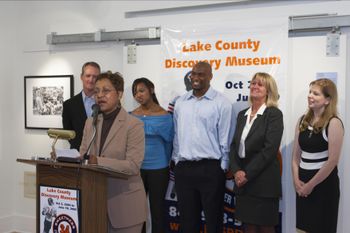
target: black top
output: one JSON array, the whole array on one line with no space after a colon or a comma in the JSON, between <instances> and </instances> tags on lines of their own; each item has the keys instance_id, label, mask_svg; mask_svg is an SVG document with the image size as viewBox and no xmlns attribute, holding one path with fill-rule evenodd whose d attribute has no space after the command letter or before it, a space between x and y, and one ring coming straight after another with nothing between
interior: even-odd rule
<instances>
[{"instance_id":1,"label":"black top","mask_svg":"<svg viewBox=\"0 0 350 233\"><path fill-rule=\"evenodd\" d=\"M309 129L300 132L298 140L301 150L310 153L322 152L328 150L328 141L326 141L323 135L324 134L324 130L319 131L321 132L316 133Z\"/></svg>"},{"instance_id":2,"label":"black top","mask_svg":"<svg viewBox=\"0 0 350 233\"><path fill-rule=\"evenodd\" d=\"M113 124L113 123L117 116L120 111L120 108L115 108L117 109L108 114L103 114L103 120L101 133L100 144L100 148L99 155L100 155L106 139L111 128Z\"/></svg>"}]
</instances>

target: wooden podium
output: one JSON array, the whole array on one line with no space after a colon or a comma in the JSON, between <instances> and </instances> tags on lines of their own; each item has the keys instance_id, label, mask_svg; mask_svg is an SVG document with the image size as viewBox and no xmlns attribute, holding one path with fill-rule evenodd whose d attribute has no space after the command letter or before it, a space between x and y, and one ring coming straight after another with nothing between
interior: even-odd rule
<instances>
[{"instance_id":1,"label":"wooden podium","mask_svg":"<svg viewBox=\"0 0 350 233\"><path fill-rule=\"evenodd\" d=\"M21 159L17 159L18 162L34 165L36 166L36 186L37 190L36 205L36 215L37 219L36 226L36 232L40 233L40 202L39 189L40 185L54 186L58 187L76 189L80 189L80 207L80 233L103 233L108 232L107 199L107 177L112 177L122 179L127 179L128 175L103 167L91 165L85 165L70 163L55 162L49 160Z\"/></svg>"}]
</instances>

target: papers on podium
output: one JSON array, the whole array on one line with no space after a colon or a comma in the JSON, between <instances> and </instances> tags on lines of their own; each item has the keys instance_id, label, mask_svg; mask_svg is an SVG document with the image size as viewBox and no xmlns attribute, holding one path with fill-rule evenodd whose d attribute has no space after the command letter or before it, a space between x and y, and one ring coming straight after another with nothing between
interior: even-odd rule
<instances>
[{"instance_id":1,"label":"papers on podium","mask_svg":"<svg viewBox=\"0 0 350 233\"><path fill-rule=\"evenodd\" d=\"M79 163L81 162L80 156L79 152L75 149L55 149L57 158L56 156L57 161L62 162Z\"/></svg>"}]
</instances>

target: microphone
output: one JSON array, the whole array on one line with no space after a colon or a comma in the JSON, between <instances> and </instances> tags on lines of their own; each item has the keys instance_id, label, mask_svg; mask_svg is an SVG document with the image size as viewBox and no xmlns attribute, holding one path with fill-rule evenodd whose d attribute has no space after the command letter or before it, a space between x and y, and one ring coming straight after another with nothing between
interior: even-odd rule
<instances>
[{"instance_id":1,"label":"microphone","mask_svg":"<svg viewBox=\"0 0 350 233\"><path fill-rule=\"evenodd\" d=\"M93 125L94 126L96 126L97 120L98 115L100 110L100 106L97 104L93 104L91 108L92 108Z\"/></svg>"},{"instance_id":2,"label":"microphone","mask_svg":"<svg viewBox=\"0 0 350 233\"><path fill-rule=\"evenodd\" d=\"M63 139L67 140L74 139L76 135L75 131L69 130L52 129L48 129L47 133L50 138L54 138Z\"/></svg>"},{"instance_id":3,"label":"microphone","mask_svg":"<svg viewBox=\"0 0 350 233\"><path fill-rule=\"evenodd\" d=\"M84 155L84 164L88 164L87 163L89 159L90 150L93 142L96 136L96 127L98 115L100 110L100 106L98 104L94 104L93 106L92 104L92 111L93 123L92 121L93 129L93 135L90 141L89 145L87 149L87 151Z\"/></svg>"}]
</instances>

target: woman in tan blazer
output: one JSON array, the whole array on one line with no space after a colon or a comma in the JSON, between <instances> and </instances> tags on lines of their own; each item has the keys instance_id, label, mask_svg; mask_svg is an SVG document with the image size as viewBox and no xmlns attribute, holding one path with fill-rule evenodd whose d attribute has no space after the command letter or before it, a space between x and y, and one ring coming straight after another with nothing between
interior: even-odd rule
<instances>
[{"instance_id":1,"label":"woman in tan blazer","mask_svg":"<svg viewBox=\"0 0 350 233\"><path fill-rule=\"evenodd\" d=\"M143 123L136 118L128 114L121 106L120 101L123 91L124 85L124 81L120 74L114 74L110 72L100 74L96 80L95 93L96 102L100 107L101 114L98 115L96 122L96 135L95 140L91 146L89 155L89 163L105 166L130 175L127 180L112 178L108 178L108 210L109 222L108 233L141 233L142 225L146 218L146 197L140 174L140 169L144 156L144 134ZM94 131L93 123L93 118L89 117L86 122L80 151L81 155L87 153L88 147Z\"/></svg>"}]
</instances>

